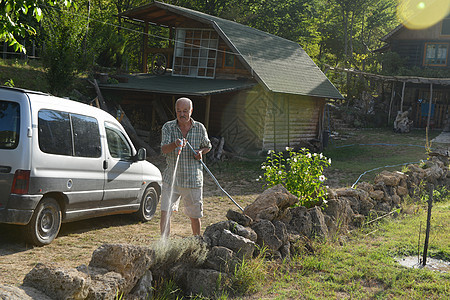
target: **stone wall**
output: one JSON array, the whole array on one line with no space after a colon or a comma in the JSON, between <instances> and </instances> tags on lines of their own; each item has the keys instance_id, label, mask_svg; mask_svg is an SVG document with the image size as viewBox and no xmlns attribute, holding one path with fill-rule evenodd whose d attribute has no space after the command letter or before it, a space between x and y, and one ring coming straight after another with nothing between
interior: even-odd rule
<instances>
[{"instance_id":1,"label":"stone wall","mask_svg":"<svg viewBox=\"0 0 450 300\"><path fill-rule=\"evenodd\" d=\"M373 184L365 182L359 183L356 188L328 189L328 198L321 207L308 208L296 205L300 201L280 184L265 191L251 204L245 208L244 214L231 210L227 212L227 220L208 226L202 238L191 238L157 243L148 248L130 245L106 244L94 251L89 265L66 270L54 265L37 264L31 272L27 274L21 287L0 285L0 299L114 299L121 294L123 299L147 299L152 296L154 283L171 278L186 295L202 294L206 297L213 298L220 293L231 276L244 260L250 259L258 253L257 249L264 249L268 258L289 260L292 254L302 250L314 251L308 241L314 238L325 239L338 236L362 225L367 220L391 212L400 206L405 197L416 199L420 197L420 191L428 182L440 187L448 184L448 152L435 152L430 154L430 159L421 165L409 165L405 173L384 171L376 176Z\"/></svg>"}]
</instances>

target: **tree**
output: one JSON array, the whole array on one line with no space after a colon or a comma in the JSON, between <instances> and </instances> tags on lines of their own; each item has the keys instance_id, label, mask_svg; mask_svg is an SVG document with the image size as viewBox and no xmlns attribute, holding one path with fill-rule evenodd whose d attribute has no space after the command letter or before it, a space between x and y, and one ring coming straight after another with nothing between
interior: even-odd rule
<instances>
[{"instance_id":1,"label":"tree","mask_svg":"<svg viewBox=\"0 0 450 300\"><path fill-rule=\"evenodd\" d=\"M39 22L42 18L42 7L48 5L52 6L58 3L61 3L68 7L72 5L72 0L0 0L0 39L6 42L11 46L13 46L15 51L19 50L25 52L25 48L17 40L18 37L25 37L26 34L35 35L37 30L22 20L23 16L31 16Z\"/></svg>"}]
</instances>

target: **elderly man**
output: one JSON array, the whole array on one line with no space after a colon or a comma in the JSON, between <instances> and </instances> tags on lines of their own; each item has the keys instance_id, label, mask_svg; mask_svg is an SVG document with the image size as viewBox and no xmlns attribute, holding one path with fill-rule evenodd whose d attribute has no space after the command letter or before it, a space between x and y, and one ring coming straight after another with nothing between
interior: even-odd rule
<instances>
[{"instance_id":1,"label":"elderly man","mask_svg":"<svg viewBox=\"0 0 450 300\"><path fill-rule=\"evenodd\" d=\"M164 124L162 128L162 136L161 147L162 153L166 155L167 166L163 173L163 183L161 199L161 213L160 228L162 237L168 237L170 232L170 216L172 211L178 210L178 206L181 198L184 208L184 213L190 218L193 235L200 235L201 227L201 223L200 219L203 215L203 201L202 197L203 181L203 165L197 160L201 160L203 155L210 151L212 147L204 125L199 122L194 121L191 117L193 110L193 106L192 101L188 98L183 97L178 99L175 104L176 116L177 118ZM189 147L184 147L188 141L192 147L197 150L195 155ZM173 176L175 170L178 154L179 158L175 178Z\"/></svg>"}]
</instances>

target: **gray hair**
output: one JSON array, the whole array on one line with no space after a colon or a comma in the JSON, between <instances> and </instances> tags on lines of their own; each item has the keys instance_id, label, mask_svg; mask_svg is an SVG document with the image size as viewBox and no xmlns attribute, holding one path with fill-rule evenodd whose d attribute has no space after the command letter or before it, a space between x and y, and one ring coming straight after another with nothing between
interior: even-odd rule
<instances>
[{"instance_id":1,"label":"gray hair","mask_svg":"<svg viewBox=\"0 0 450 300\"><path fill-rule=\"evenodd\" d=\"M193 109L193 105L192 100L186 97L182 97L178 99L177 98L175 105L176 108L178 106L176 105L180 102L188 102L190 106L190 109Z\"/></svg>"}]
</instances>

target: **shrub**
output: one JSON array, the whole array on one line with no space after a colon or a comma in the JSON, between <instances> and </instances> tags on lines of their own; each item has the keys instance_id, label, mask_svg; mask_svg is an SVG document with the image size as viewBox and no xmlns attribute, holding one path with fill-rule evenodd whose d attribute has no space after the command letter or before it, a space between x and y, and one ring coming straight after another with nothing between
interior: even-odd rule
<instances>
[{"instance_id":1,"label":"shrub","mask_svg":"<svg viewBox=\"0 0 450 300\"><path fill-rule=\"evenodd\" d=\"M331 165L331 160L320 154L315 153L311 154L305 147L296 152L288 146L286 155L282 152L276 153L270 150L266 159L261 167L264 171L264 175L259 177L265 181L264 186L271 187L279 184L283 184L287 190L299 198L299 205L310 207L323 202L327 196L327 191L324 185L325 177L323 173L324 168Z\"/></svg>"}]
</instances>

